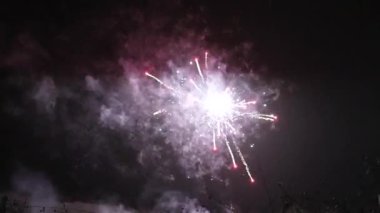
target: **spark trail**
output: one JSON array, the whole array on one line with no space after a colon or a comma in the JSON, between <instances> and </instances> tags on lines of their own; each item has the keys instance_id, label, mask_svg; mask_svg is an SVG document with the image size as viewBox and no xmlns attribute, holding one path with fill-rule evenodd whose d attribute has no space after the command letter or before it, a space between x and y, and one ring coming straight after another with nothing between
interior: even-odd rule
<instances>
[{"instance_id":1,"label":"spark trail","mask_svg":"<svg viewBox=\"0 0 380 213\"><path fill-rule=\"evenodd\" d=\"M259 113L257 105L259 101L257 97L251 100L246 100L237 92L241 89L239 84L235 86L231 86L231 82L215 77L215 70L210 69L208 52L205 52L204 61L204 66L205 70L203 71L198 58L194 59L197 76L193 76L189 73L179 79L172 75L172 80L168 83L155 76L148 72L144 72L146 76L154 80L167 89L170 94L177 99L174 107L161 108L152 114L156 116L163 113L169 113L173 111L179 111L183 114L189 114L193 118L197 118L194 122L198 128L203 128L202 131L211 135L211 141L212 149L216 152L218 145L217 141L224 141L231 159L233 167L237 169L237 165L233 151L230 144L232 143L235 151L238 155L252 183L255 182L248 165L236 141L236 136L244 135L241 130L244 124L243 120L251 120L249 121L260 120L274 122L278 119L276 115ZM248 94L248 98L251 98L257 94ZM193 60L189 65L194 66ZM200 125L203 123L207 123L207 125Z\"/></svg>"}]
</instances>

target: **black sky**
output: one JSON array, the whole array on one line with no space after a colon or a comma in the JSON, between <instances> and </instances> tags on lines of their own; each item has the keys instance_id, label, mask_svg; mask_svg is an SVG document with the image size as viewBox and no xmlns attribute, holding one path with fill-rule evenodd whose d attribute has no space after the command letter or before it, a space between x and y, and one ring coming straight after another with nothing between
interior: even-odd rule
<instances>
[{"instance_id":1,"label":"black sky","mask_svg":"<svg viewBox=\"0 0 380 213\"><path fill-rule=\"evenodd\" d=\"M312 202L319 203L336 199L341 203L350 203L357 208L376 204L376 197L380 192L379 172L380 148L378 137L378 79L376 61L378 54L380 22L375 15L374 5L367 1L279 1L275 0L245 1L166 1L159 3L152 1L49 1L36 1L17 0L0 2L0 53L1 99L3 103L16 103L27 108L30 103L24 99L23 91L31 88L34 81L41 75L52 75L61 82L70 81L68 76L107 75L93 67L89 61L96 60L108 62L114 60L119 53L117 36L99 41L98 46L90 46L95 43L85 41L91 27L81 25L89 20L104 20L120 11L136 8L147 13L161 13L174 21L183 14L199 14L203 21L188 25L197 30L208 29L205 43L224 49L232 49L244 42L253 42L253 65L266 68L260 73L267 79L281 79L284 83L280 99L271 106L281 118L276 130L267 132L256 144L254 155L249 161L257 171L257 185L247 187L244 177L232 174L230 186L226 190L226 199L234 203L244 212L269 212L268 196L278 207L285 193L300 202L307 202L305 197L311 197ZM46 173L61 194L72 200L95 200L115 194L123 198L124 203L137 209L141 205L138 196L150 174L145 174L136 161L136 154L127 147L128 159L110 159L105 152L95 157L100 170L87 169L73 170L71 162L75 161L75 152L80 156L89 145L67 148L65 140L73 138L60 129L59 122L53 129L58 129L53 136L37 132L29 125L42 125L36 129L49 128L49 121L41 121L39 116L32 114L22 118L16 118L3 108L1 112L0 190L8 191L11 187L11 178L18 165ZM19 49L18 40L20 35L27 35L37 41L49 56L31 57L26 66L7 62L15 49ZM139 173L126 180L120 178L107 168L116 161L126 162ZM48 161L43 157L50 149L55 150L59 146L68 152ZM64 32L75 38L72 44L59 43L54 39ZM223 191L208 182L210 194L217 199ZM111 131L104 133L116 141L122 141L121 136ZM213 208L217 201L203 201L203 205ZM122 26L119 30L128 33L135 26ZM124 145L114 144L108 152L112 153ZM89 68L82 73L72 70L77 66ZM51 144L50 138L58 139L57 144ZM20 76L25 78L22 82L14 83ZM28 48L20 49L28 54ZM112 75L116 71L106 71Z\"/></svg>"}]
</instances>

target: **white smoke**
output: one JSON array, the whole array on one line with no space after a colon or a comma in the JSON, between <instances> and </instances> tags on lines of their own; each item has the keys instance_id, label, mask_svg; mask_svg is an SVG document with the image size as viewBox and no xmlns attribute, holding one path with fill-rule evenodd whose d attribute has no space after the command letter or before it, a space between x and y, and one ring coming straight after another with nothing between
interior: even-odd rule
<instances>
[{"instance_id":1,"label":"white smoke","mask_svg":"<svg viewBox=\"0 0 380 213\"><path fill-rule=\"evenodd\" d=\"M112 139L103 131L110 129L124 140L127 145L133 147L138 153L138 161L148 173L151 172L169 181L177 180L172 171L173 165L180 166L186 176L199 178L211 174L215 177L221 169L226 167L226 150L213 154L210 149L211 141L210 134L189 127L188 122L194 124L193 117L176 112L172 113L176 119L152 116L153 112L159 110L169 102L166 89L142 75L146 71L167 74L187 63L189 59L204 52L204 48L210 48L206 43L205 37L207 29L201 30L188 30L189 24L198 25L202 18L189 14L181 14L182 18L175 22L159 13L134 13L122 11L115 16L104 20L92 20L94 28L83 30L89 33L82 35L83 31L73 32L62 32L62 42L58 38L58 50L67 56L69 65L54 62L54 66L66 71L73 67L74 73L95 68L96 72L105 73L116 68L122 68L126 78L121 77L109 80L87 75L79 82L70 78L64 83L47 76L35 85L32 97L40 111L60 114L51 128L46 131L46 135L65 136L62 140L76 150L87 142L93 144L84 156L91 156L99 143L109 143ZM49 181L45 180L43 175L33 175L22 178L18 176L15 180L17 191L28 193L45 203L53 202L57 198ZM198 205L198 200L189 198L177 192L170 192L164 194L157 202L155 212L209 212ZM99 61L89 53L87 58L72 54L65 47L67 41L77 48L86 48L95 42L114 39L117 44L117 56L110 59ZM27 68L32 67L36 70L43 66L32 65L30 61L41 61L49 59L48 51L39 53L36 46L30 46L24 51L18 51L6 60L15 66L20 64ZM124 207L105 204L97 209L100 213L115 212L134 212ZM77 154L69 157L77 161L92 162ZM215 65L219 59L209 58L210 67ZM44 194L52 194L52 201L44 199ZM36 195L26 189L30 186L37 191ZM115 164L126 164L121 160L115 157ZM89 37L89 42L82 46L84 37ZM218 64L220 69L225 70L226 64ZM80 27L89 25L78 21ZM249 44L244 44L246 50L251 48ZM123 20L131 21L133 23L124 24ZM40 183L33 187L33 182ZM39 54L29 54L35 51ZM182 4L180 0L175 3ZM136 28L130 29L135 24ZM172 10L178 10L173 6Z\"/></svg>"},{"instance_id":2,"label":"white smoke","mask_svg":"<svg viewBox=\"0 0 380 213\"><path fill-rule=\"evenodd\" d=\"M25 195L28 199L30 205L39 206L54 206L58 204L58 197L54 188L52 184L48 179L43 173L29 171L24 169L21 169L14 174L12 179L13 191L14 192L21 195Z\"/></svg>"},{"instance_id":3,"label":"white smoke","mask_svg":"<svg viewBox=\"0 0 380 213\"><path fill-rule=\"evenodd\" d=\"M67 126L78 129L82 124L89 125L85 123L92 116L96 116L100 125L104 128L126 132L126 143L139 151L139 161L142 165L155 164L158 160L163 163L153 168L162 171L162 167L169 167L164 159L165 156L160 152L168 150L162 148L164 142L175 152L170 155L178 158L177 164L181 166L186 176L198 178L207 175L218 176L218 172L227 166L227 150L223 141L217 140L219 152L212 152L212 133L202 113L194 111L194 107L186 105L186 99L173 100L170 92L155 81L141 74L128 74L123 78L115 79L111 82L102 81L91 76L87 75L81 85L83 91L91 93L83 96L66 84L59 96L71 99L81 107L88 110L73 119ZM57 88L51 78L45 77L40 83L34 99L49 112L55 106L58 95ZM179 66L170 61L169 65L173 69L170 74L164 75L163 81L171 83L181 83L177 78L182 78L192 72L196 74L195 66ZM218 85L223 78L227 79L230 85L237 84L250 94L253 90L248 86L244 86L245 82L232 75L227 74L224 67L216 70ZM250 133L254 133L258 125L257 121L251 125L252 119L239 123L234 127L238 130L245 126L249 126ZM215 58L209 57L210 66L223 67ZM141 136L138 140L130 140L132 131ZM154 112L167 109L167 112L155 117ZM276 94L270 88L265 87L266 93ZM253 92L252 94L257 98L261 96L260 92ZM125 68L133 68L120 60ZM244 139L245 133L239 133L239 137ZM162 138L161 142L154 142L156 138ZM178 104L171 104L175 102L182 102ZM168 163L174 165L173 161Z\"/></svg>"},{"instance_id":4,"label":"white smoke","mask_svg":"<svg viewBox=\"0 0 380 213\"><path fill-rule=\"evenodd\" d=\"M122 205L109 205L101 204L97 209L95 212L98 213L137 213L137 211L132 209L127 209Z\"/></svg>"},{"instance_id":5,"label":"white smoke","mask_svg":"<svg viewBox=\"0 0 380 213\"><path fill-rule=\"evenodd\" d=\"M157 213L165 212L170 213L209 213L209 210L208 210L200 205L197 199L193 199L186 196L179 192L173 191L167 191L169 192L165 192L156 202L156 205L152 212Z\"/></svg>"},{"instance_id":6,"label":"white smoke","mask_svg":"<svg viewBox=\"0 0 380 213\"><path fill-rule=\"evenodd\" d=\"M89 91L97 92L101 92L102 90L102 88L98 79L96 79L90 75L86 75L85 77L86 87Z\"/></svg>"},{"instance_id":7,"label":"white smoke","mask_svg":"<svg viewBox=\"0 0 380 213\"><path fill-rule=\"evenodd\" d=\"M37 105L40 110L45 111L49 113L51 113L55 106L56 105L57 91L55 84L52 78L46 75L36 87L35 92L33 95L33 99L35 100Z\"/></svg>"}]
</instances>

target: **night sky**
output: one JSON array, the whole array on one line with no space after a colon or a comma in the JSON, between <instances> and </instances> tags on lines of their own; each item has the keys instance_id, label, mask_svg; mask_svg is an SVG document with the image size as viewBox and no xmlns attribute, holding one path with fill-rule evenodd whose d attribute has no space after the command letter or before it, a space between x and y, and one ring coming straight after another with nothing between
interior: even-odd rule
<instances>
[{"instance_id":1,"label":"night sky","mask_svg":"<svg viewBox=\"0 0 380 213\"><path fill-rule=\"evenodd\" d=\"M379 212L378 195L380 191L380 147L378 138L378 79L376 61L378 54L380 23L370 1L346 1L334 2L325 0L311 2L298 0L284 1L269 0L249 1L183 1L179 0L149 1L62 1L36 1L16 0L0 2L0 127L0 193L18 192L17 182L35 178L36 174L42 175L54 189L59 201L120 204L138 211L170 212L161 205L164 193L172 191L188 198L197 200L197 205L212 212L225 212L233 205L236 212L281 212L293 206L312 212L327 212L326 207L336 208L336 212ZM177 164L163 163L177 161L171 151L162 151L159 162L153 155L144 166L139 160L139 147L129 144L131 140L137 141L148 134L130 126L125 130L98 125L100 103L107 102L107 97L84 90L83 81L90 76L103 82L107 91L113 91L112 87L127 71L120 64L120 57L130 62L136 70L161 69L170 58L177 54L190 55L199 52L198 46L221 54L226 63L236 67L252 69L266 81L280 89L280 97L269 106L280 118L274 129L267 128L258 138L248 138L256 144L248 159L255 173L256 184L250 185L243 171L233 172L226 169L219 172L225 181L210 181L210 176L188 180ZM55 102L51 103L38 93L41 84L49 89L52 80L62 95L48 93L48 97L55 96ZM161 53L171 48L171 43L182 38L189 42L190 47ZM163 141L160 137L152 139L152 143Z\"/></svg>"}]
</instances>

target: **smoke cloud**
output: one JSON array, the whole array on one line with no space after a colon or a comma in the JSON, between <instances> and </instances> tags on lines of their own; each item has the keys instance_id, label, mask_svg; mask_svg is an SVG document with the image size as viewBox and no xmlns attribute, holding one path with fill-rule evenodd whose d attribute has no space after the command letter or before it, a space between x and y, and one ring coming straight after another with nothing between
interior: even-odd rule
<instances>
[{"instance_id":1,"label":"smoke cloud","mask_svg":"<svg viewBox=\"0 0 380 213\"><path fill-rule=\"evenodd\" d=\"M12 191L20 196L27 197L28 202L27 205L30 206L54 206L58 204L59 198L52 184L46 176L42 173L36 172L32 172L25 169L21 169L13 175L12 181L13 189Z\"/></svg>"},{"instance_id":2,"label":"smoke cloud","mask_svg":"<svg viewBox=\"0 0 380 213\"><path fill-rule=\"evenodd\" d=\"M42 203L55 206L58 201L81 201L91 203L105 197L116 197L116 206L100 206L97 211L102 213L111 212L135 212L123 206L139 209L138 202L145 199L143 190L144 186L152 183L166 186L159 189L155 195L149 198L153 212L209 212L196 199L190 198L181 193L182 188L191 191L193 180L198 181L211 176L223 180L219 172L227 167L227 159L223 152L210 155L209 144L210 138L202 132L186 129L186 123L171 123L169 119L152 117L152 113L158 110L168 101L164 89L155 82L145 77L144 73L148 71L161 76L166 80L170 80L172 72L183 69L190 59L203 54L206 49L215 56L210 57L210 66L218 67L224 73L242 71L224 62L234 54L240 52L247 56L253 44L245 42L229 52L207 41L210 33L201 9L195 13L180 1L168 1L162 8L162 12L155 12L150 9L142 10L138 8L126 9L114 8L111 14L100 14L79 19L74 23L42 39L30 33L21 33L15 37L0 63L4 77L2 89L4 103L1 113L6 115L12 125L8 128L19 128L23 131L19 134L9 133L15 142L10 148L15 155L10 158L11 164L20 161L28 168L46 171L46 174L21 171L11 177L13 188L16 192L29 194L32 203ZM20 151L24 147L28 152ZM173 115L179 118L184 115ZM188 138L198 135L195 139ZM124 185L130 186L125 190ZM194 143L187 143L193 139Z\"/></svg>"}]
</instances>

